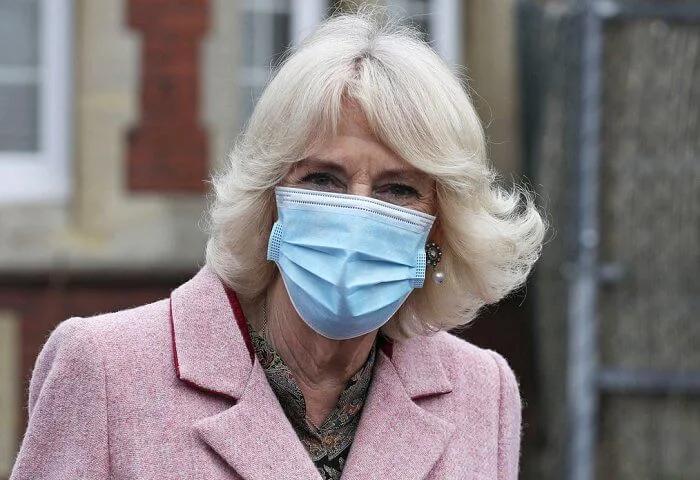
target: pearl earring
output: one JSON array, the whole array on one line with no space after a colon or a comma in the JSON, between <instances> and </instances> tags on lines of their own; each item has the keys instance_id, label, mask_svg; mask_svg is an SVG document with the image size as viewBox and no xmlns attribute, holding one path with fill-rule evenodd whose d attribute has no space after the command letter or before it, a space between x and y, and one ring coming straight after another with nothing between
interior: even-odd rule
<instances>
[{"instance_id":1,"label":"pearl earring","mask_svg":"<svg viewBox=\"0 0 700 480\"><path fill-rule=\"evenodd\" d=\"M432 267L434 271L433 275L433 279L435 283L440 284L444 282L445 276L443 272L437 270L437 266L440 261L442 256L442 252L438 244L434 242L430 242L425 245L426 257L427 263Z\"/></svg>"}]
</instances>

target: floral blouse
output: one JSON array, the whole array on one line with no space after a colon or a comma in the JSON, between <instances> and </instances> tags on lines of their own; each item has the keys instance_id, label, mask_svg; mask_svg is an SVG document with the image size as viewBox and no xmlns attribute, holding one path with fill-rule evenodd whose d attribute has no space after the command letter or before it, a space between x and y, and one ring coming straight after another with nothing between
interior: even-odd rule
<instances>
[{"instance_id":1,"label":"floral blouse","mask_svg":"<svg viewBox=\"0 0 700 480\"><path fill-rule=\"evenodd\" d=\"M306 407L303 395L288 366L265 338L250 328L251 338L255 352L264 370L270 385L277 397L285 413L324 480L336 480L341 478L341 474L351 447L371 381L376 352L376 341L364 366L350 378L339 398L336 406L325 421L319 426L314 425L306 416Z\"/></svg>"}]
</instances>

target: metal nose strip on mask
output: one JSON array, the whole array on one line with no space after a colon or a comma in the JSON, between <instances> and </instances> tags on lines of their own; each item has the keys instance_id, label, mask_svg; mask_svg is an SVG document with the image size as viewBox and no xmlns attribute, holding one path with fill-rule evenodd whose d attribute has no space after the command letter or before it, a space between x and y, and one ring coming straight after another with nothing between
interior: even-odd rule
<instances>
[{"instance_id":1,"label":"metal nose strip on mask","mask_svg":"<svg viewBox=\"0 0 700 480\"><path fill-rule=\"evenodd\" d=\"M354 195L326 192L287 187L276 187L277 205L282 206L291 204L325 206L361 211L383 216L421 228L430 227L435 220L434 216L371 198Z\"/></svg>"}]
</instances>

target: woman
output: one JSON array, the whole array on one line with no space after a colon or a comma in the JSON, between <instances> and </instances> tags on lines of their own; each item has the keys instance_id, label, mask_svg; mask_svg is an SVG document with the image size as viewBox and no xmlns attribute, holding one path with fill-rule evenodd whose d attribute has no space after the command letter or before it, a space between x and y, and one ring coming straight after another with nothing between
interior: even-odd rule
<instances>
[{"instance_id":1,"label":"woman","mask_svg":"<svg viewBox=\"0 0 700 480\"><path fill-rule=\"evenodd\" d=\"M329 19L285 61L259 100L246 131L231 154L229 170L216 179L206 266L168 299L135 309L86 319L69 319L54 331L39 356L30 387L29 424L11 479L105 478L300 479L439 478L512 479L517 477L520 434L520 401L516 379L503 358L451 336L445 330L471 321L481 306L496 301L524 282L540 250L544 226L529 197L500 190L486 161L484 135L473 106L453 73L414 31L387 22L368 11Z\"/></svg>"}]
</instances>

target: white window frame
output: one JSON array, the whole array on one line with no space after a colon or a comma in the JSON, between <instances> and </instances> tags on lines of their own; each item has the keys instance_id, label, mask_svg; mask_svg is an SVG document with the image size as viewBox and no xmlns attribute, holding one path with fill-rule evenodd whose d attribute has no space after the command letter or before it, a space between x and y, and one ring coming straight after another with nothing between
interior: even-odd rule
<instances>
[{"instance_id":1,"label":"white window frame","mask_svg":"<svg viewBox=\"0 0 700 480\"><path fill-rule=\"evenodd\" d=\"M448 64L454 68L463 63L462 52L462 38L461 34L462 20L462 0L429 0L427 8L420 2L413 0L385 0L385 3L391 7L399 7L399 13L409 16L427 16L427 23L431 36L429 40L435 49Z\"/></svg>"},{"instance_id":2,"label":"white window frame","mask_svg":"<svg viewBox=\"0 0 700 480\"><path fill-rule=\"evenodd\" d=\"M290 40L293 45L299 44L324 18L331 0L289 0L289 8L277 0L242 0L241 7L243 12L273 13L278 12L290 13ZM271 74L269 66L264 67L260 66L255 67L247 65L241 65L239 79L241 88L251 90L265 86ZM242 39L242 41L260 41L259 46L262 51L267 52L271 50L268 44L261 43L273 41L271 31L255 39ZM245 123L248 119L242 119Z\"/></svg>"},{"instance_id":3,"label":"white window frame","mask_svg":"<svg viewBox=\"0 0 700 480\"><path fill-rule=\"evenodd\" d=\"M67 201L70 195L71 181L72 115L72 100L73 0L38 0L40 11L39 29L40 63L38 69L16 68L3 68L6 79L14 76L22 80L34 75L40 84L37 120L37 131L38 148L36 152L18 152L0 151L0 205L11 203L59 203Z\"/></svg>"},{"instance_id":4,"label":"white window frame","mask_svg":"<svg viewBox=\"0 0 700 480\"><path fill-rule=\"evenodd\" d=\"M325 15L330 6L328 0L292 0L292 21L291 36L294 45L298 45L305 37L312 33L315 28L325 17Z\"/></svg>"},{"instance_id":5,"label":"white window frame","mask_svg":"<svg viewBox=\"0 0 700 480\"><path fill-rule=\"evenodd\" d=\"M431 7L432 13L429 18L429 24L433 36L432 40L436 49L441 55L445 61L452 66L463 64L462 51L463 39L461 34L463 17L461 8L462 4L462 0L431 0ZM435 32L441 33L435 36Z\"/></svg>"}]
</instances>

